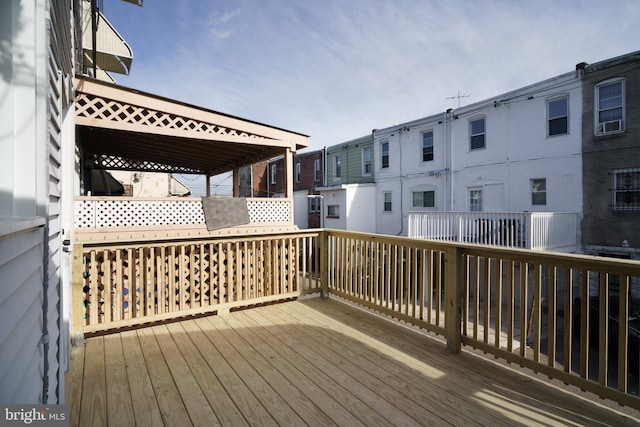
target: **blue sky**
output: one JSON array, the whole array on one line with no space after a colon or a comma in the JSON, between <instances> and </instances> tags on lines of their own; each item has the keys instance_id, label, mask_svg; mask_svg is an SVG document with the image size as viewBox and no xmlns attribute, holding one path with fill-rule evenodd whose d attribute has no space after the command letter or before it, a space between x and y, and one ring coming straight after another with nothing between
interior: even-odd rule
<instances>
[{"instance_id":1,"label":"blue sky","mask_svg":"<svg viewBox=\"0 0 640 427\"><path fill-rule=\"evenodd\" d=\"M513 1L509 0L297 0L146 0L142 8L117 0L103 0L103 13L134 50L134 58L130 76L114 75L119 84L308 135L313 150L366 135L372 130L434 114L458 105L451 97L459 94L470 95L462 100L463 106L573 70L578 62L592 63L640 49L640 2L634 0Z\"/></svg>"}]
</instances>

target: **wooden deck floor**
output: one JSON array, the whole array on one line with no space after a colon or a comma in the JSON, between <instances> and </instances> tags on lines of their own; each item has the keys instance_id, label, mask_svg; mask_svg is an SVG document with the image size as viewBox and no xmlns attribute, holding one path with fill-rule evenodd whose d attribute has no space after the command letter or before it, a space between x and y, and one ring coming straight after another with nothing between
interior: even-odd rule
<instances>
[{"instance_id":1,"label":"wooden deck floor","mask_svg":"<svg viewBox=\"0 0 640 427\"><path fill-rule=\"evenodd\" d=\"M219 317L213 316L88 339L85 346L73 349L71 369L67 375L67 402L70 406L71 425L92 426L223 425L227 426L312 425L373 426L478 425L638 425L640 419L570 393L532 375L525 375L468 352L457 355L446 354L442 342L418 331L332 299L326 300L317 298L250 309Z\"/></svg>"}]
</instances>

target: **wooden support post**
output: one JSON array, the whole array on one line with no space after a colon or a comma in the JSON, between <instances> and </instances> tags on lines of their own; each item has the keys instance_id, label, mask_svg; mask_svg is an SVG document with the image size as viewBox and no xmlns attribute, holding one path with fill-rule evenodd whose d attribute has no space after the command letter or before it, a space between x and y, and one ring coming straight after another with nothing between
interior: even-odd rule
<instances>
[{"instance_id":1,"label":"wooden support post","mask_svg":"<svg viewBox=\"0 0 640 427\"><path fill-rule=\"evenodd\" d=\"M210 180L210 176L208 175L206 175L206 197L210 197L211 195Z\"/></svg>"},{"instance_id":2,"label":"wooden support post","mask_svg":"<svg viewBox=\"0 0 640 427\"><path fill-rule=\"evenodd\" d=\"M233 169L233 184L232 182L233 187L232 192L233 197L240 197L240 185L239 174L239 170L240 169L237 168Z\"/></svg>"},{"instance_id":3,"label":"wooden support post","mask_svg":"<svg viewBox=\"0 0 640 427\"><path fill-rule=\"evenodd\" d=\"M329 296L329 249L328 251L329 243L329 238L328 231L321 231L319 236L320 242L320 267L321 295L322 298L328 298Z\"/></svg>"},{"instance_id":4,"label":"wooden support post","mask_svg":"<svg viewBox=\"0 0 640 427\"><path fill-rule=\"evenodd\" d=\"M72 324L72 340L74 345L83 345L83 334L82 334L84 323L83 324L84 319L83 315L84 311L83 276L84 267L83 258L83 248L82 244L74 244L72 252L72 280L71 284L72 292L71 310Z\"/></svg>"},{"instance_id":5,"label":"wooden support post","mask_svg":"<svg viewBox=\"0 0 640 427\"><path fill-rule=\"evenodd\" d=\"M461 250L457 247L454 247L446 252L445 273L445 298L446 304L445 311L445 326L447 333L447 344L446 349L447 353L458 354L461 350L462 302L463 291L462 270ZM440 286L439 282L436 286Z\"/></svg>"}]
</instances>

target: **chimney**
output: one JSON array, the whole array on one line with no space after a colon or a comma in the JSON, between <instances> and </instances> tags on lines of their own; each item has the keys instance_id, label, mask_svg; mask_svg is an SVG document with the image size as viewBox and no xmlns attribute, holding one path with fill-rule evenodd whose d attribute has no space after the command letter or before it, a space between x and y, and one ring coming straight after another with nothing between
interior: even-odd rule
<instances>
[{"instance_id":1,"label":"chimney","mask_svg":"<svg viewBox=\"0 0 640 427\"><path fill-rule=\"evenodd\" d=\"M576 77L579 78L583 78L585 75L586 71L585 70L587 65L589 65L585 62L581 62L581 63L576 64Z\"/></svg>"}]
</instances>

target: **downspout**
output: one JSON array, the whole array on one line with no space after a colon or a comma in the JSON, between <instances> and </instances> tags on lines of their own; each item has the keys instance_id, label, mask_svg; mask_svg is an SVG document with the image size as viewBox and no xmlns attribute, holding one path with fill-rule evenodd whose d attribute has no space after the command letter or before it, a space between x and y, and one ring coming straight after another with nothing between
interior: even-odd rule
<instances>
[{"instance_id":1,"label":"downspout","mask_svg":"<svg viewBox=\"0 0 640 427\"><path fill-rule=\"evenodd\" d=\"M97 74L97 24L98 26L97 17L97 10L98 12L96 1L98 0L91 0L91 6L92 40L92 48L93 74L92 78L97 78L96 74Z\"/></svg>"},{"instance_id":2,"label":"downspout","mask_svg":"<svg viewBox=\"0 0 640 427\"><path fill-rule=\"evenodd\" d=\"M404 231L404 220L403 197L403 189L402 156L402 145L401 138L403 132L408 132L409 128L405 127L398 130L399 160L400 167L399 169L400 191L400 204L401 224L401 228L397 236L401 236Z\"/></svg>"},{"instance_id":3,"label":"downspout","mask_svg":"<svg viewBox=\"0 0 640 427\"><path fill-rule=\"evenodd\" d=\"M445 196L448 200L445 200L445 211L453 211L453 197L454 199L452 180L452 159L453 155L452 142L452 118L453 110L449 109L444 113L445 135Z\"/></svg>"}]
</instances>

